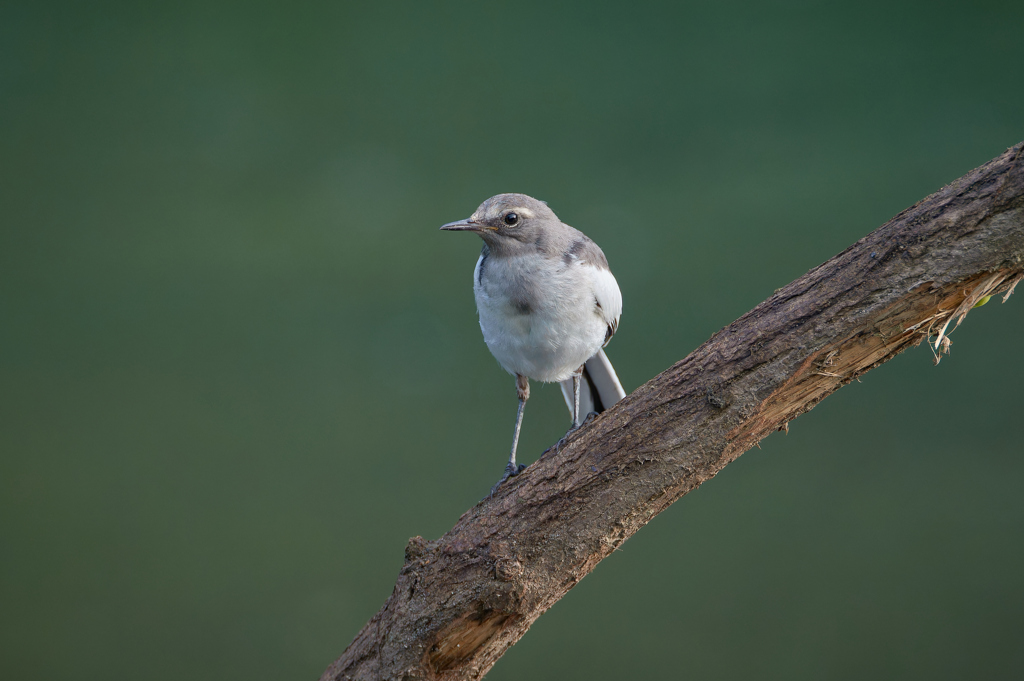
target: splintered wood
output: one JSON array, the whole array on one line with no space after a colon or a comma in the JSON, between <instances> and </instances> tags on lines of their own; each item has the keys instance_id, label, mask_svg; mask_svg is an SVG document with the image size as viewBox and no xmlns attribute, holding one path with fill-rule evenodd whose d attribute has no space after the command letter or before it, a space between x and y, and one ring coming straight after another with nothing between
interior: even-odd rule
<instances>
[{"instance_id":1,"label":"splintered wood","mask_svg":"<svg viewBox=\"0 0 1024 681\"><path fill-rule=\"evenodd\" d=\"M1005 292L1004 303L1024 274L1020 271L1002 269L992 273L985 272L958 283L932 289L931 281L921 284L889 308L850 335L826 346L808 357L788 381L763 402L758 413L729 432L731 451L745 451L775 430L788 430L789 421L808 411L822 399L859 376L936 333L939 337L933 342L936 350L948 349L947 326L955 320L954 330L981 298Z\"/></svg>"}]
</instances>

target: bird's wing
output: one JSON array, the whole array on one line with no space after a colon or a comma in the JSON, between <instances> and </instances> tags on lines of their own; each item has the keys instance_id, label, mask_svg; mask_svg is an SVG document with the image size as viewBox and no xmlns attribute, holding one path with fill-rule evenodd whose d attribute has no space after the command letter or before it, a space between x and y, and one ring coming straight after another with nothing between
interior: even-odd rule
<instances>
[{"instance_id":1,"label":"bird's wing","mask_svg":"<svg viewBox=\"0 0 1024 681\"><path fill-rule=\"evenodd\" d=\"M607 325L604 346L616 332L622 309L622 299L620 290L601 249L591 240L580 234L578 239L574 240L563 256L569 262L576 261L589 275L594 298L595 310ZM580 390L580 415L585 415L593 411L602 412L626 396L615 371L602 348L584 364ZM559 383L570 414L573 410L573 387L571 378Z\"/></svg>"},{"instance_id":2,"label":"bird's wing","mask_svg":"<svg viewBox=\"0 0 1024 681\"><path fill-rule=\"evenodd\" d=\"M617 328L622 309L621 293L603 252L597 244L577 230L563 224L569 235L575 235L561 256L567 266L578 266L588 276L595 300L597 311L602 317L607 325L604 345L610 340Z\"/></svg>"},{"instance_id":3,"label":"bird's wing","mask_svg":"<svg viewBox=\"0 0 1024 681\"><path fill-rule=\"evenodd\" d=\"M607 325L607 330L604 345L608 343L616 331L622 311L622 299L620 290L614 277L607 268L585 266L590 270L596 305L598 312L603 318Z\"/></svg>"}]
</instances>

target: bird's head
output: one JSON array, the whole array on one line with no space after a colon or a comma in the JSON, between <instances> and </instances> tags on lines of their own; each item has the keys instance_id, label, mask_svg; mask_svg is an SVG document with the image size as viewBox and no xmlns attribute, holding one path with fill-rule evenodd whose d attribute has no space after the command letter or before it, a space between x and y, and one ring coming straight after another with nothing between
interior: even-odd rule
<instances>
[{"instance_id":1,"label":"bird's head","mask_svg":"<svg viewBox=\"0 0 1024 681\"><path fill-rule=\"evenodd\" d=\"M499 250L513 248L521 244L535 244L542 238L545 227L560 224L558 218L545 203L524 194L508 193L494 196L484 201L469 218L443 225L440 229L451 231L472 231L478 233L490 248Z\"/></svg>"}]
</instances>

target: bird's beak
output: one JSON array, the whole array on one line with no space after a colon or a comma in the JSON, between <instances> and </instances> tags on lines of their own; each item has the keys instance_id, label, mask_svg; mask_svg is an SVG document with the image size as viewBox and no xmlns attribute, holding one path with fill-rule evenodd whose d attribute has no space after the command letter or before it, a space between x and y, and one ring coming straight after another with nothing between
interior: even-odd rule
<instances>
[{"instance_id":1,"label":"bird's beak","mask_svg":"<svg viewBox=\"0 0 1024 681\"><path fill-rule=\"evenodd\" d=\"M452 231L471 231L480 232L491 228L482 223L476 222L469 218L462 220L448 223L440 227L441 230Z\"/></svg>"}]
</instances>

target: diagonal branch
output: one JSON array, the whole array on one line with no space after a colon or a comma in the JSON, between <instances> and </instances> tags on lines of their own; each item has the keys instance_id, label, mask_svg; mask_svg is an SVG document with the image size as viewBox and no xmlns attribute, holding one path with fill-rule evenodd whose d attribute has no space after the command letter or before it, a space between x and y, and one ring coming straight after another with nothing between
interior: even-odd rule
<instances>
[{"instance_id":1,"label":"diagonal branch","mask_svg":"<svg viewBox=\"0 0 1024 681\"><path fill-rule=\"evenodd\" d=\"M1024 146L1023 142L908 209L843 252L804 275L719 332L692 353L571 436L561 451L551 450L495 494L466 512L449 532L435 542L413 537L406 549L406 561L390 598L321 679L480 679L531 624L625 540L680 497L716 475L726 464L854 378L928 338L937 362L949 344L948 335L976 303L993 294L1008 296L1024 275Z\"/></svg>"}]
</instances>

